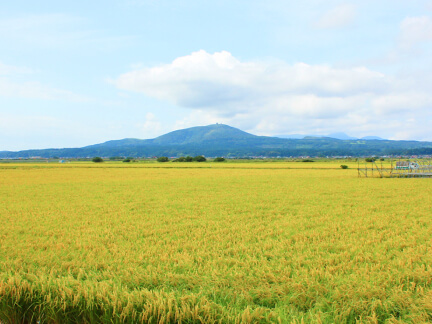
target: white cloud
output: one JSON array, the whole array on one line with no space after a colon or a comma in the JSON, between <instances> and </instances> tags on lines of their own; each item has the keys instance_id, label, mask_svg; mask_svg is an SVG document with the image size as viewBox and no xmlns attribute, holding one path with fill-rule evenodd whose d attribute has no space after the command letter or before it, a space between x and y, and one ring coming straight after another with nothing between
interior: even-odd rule
<instances>
[{"instance_id":1,"label":"white cloud","mask_svg":"<svg viewBox=\"0 0 432 324\"><path fill-rule=\"evenodd\" d=\"M70 41L75 38L81 37L78 32L73 30L71 27L79 22L81 19L72 16L61 14L43 14L41 15L27 15L0 20L0 38L7 39L11 39L29 44L40 46L45 46L59 44L63 44Z\"/></svg>"},{"instance_id":2,"label":"white cloud","mask_svg":"<svg viewBox=\"0 0 432 324\"><path fill-rule=\"evenodd\" d=\"M143 131L145 139L146 138L150 138L155 136L160 135L160 134L162 130L162 125L160 122L153 113L150 112L146 114L145 121L137 126Z\"/></svg>"},{"instance_id":3,"label":"white cloud","mask_svg":"<svg viewBox=\"0 0 432 324\"><path fill-rule=\"evenodd\" d=\"M174 126L174 129L181 129L201 125L205 125L218 123L229 124L232 122L232 118L226 118L214 113L215 112L200 110L202 109L198 109L193 111L188 115L183 118L184 119L177 120Z\"/></svg>"},{"instance_id":4,"label":"white cloud","mask_svg":"<svg viewBox=\"0 0 432 324\"><path fill-rule=\"evenodd\" d=\"M316 24L318 28L328 29L345 27L352 24L356 16L356 6L349 4L342 4L324 13L320 18Z\"/></svg>"},{"instance_id":5,"label":"white cloud","mask_svg":"<svg viewBox=\"0 0 432 324\"><path fill-rule=\"evenodd\" d=\"M41 129L45 129L54 126L58 124L58 120L56 118L49 116L24 116L6 115L2 114L0 121L0 126L2 130L12 131L14 129L26 129L38 127Z\"/></svg>"},{"instance_id":6,"label":"white cloud","mask_svg":"<svg viewBox=\"0 0 432 324\"><path fill-rule=\"evenodd\" d=\"M432 19L427 16L421 16L419 17L408 17L403 20L400 26L400 34L399 43L402 49L410 49L418 43L428 41L432 41Z\"/></svg>"},{"instance_id":7,"label":"white cloud","mask_svg":"<svg viewBox=\"0 0 432 324\"><path fill-rule=\"evenodd\" d=\"M432 105L432 98L431 94L418 92L412 90L398 93L390 93L386 95L375 97L371 102L372 108L376 109L376 112L382 115L397 114L402 113L408 113L412 112L414 115L418 111L424 110L428 110Z\"/></svg>"},{"instance_id":8,"label":"white cloud","mask_svg":"<svg viewBox=\"0 0 432 324\"><path fill-rule=\"evenodd\" d=\"M226 51L210 54L202 50L176 59L172 63L133 71L121 75L114 82L120 89L144 93L148 96L173 103L179 106L192 109L192 113L176 123L176 128L193 126L217 122L225 123L265 135L289 133L330 133L335 131L358 132L354 135L388 134L377 133L377 129L389 130L396 125L395 121L402 120L409 116L424 116L417 119L424 123L430 118L428 110L432 104L432 95L431 86L413 78L406 80L393 77L363 67L347 68L336 68L325 65L311 65L300 63L291 65L283 62L270 62L256 61L242 62ZM372 133L366 131L375 129Z\"/></svg>"},{"instance_id":9,"label":"white cloud","mask_svg":"<svg viewBox=\"0 0 432 324\"><path fill-rule=\"evenodd\" d=\"M63 100L77 102L86 102L91 101L91 99L74 93L70 91L54 88L36 81L27 80L23 80L23 75L26 79L28 74L32 74L35 72L31 69L26 67L19 67L5 64L0 61L0 97L19 98L41 99L44 100Z\"/></svg>"},{"instance_id":10,"label":"white cloud","mask_svg":"<svg viewBox=\"0 0 432 324\"><path fill-rule=\"evenodd\" d=\"M16 82L8 78L4 77L0 77L0 97L25 98L47 100L63 100L77 102L87 102L92 99L82 96L78 95L70 91L53 88L34 81Z\"/></svg>"},{"instance_id":11,"label":"white cloud","mask_svg":"<svg viewBox=\"0 0 432 324\"><path fill-rule=\"evenodd\" d=\"M22 15L5 19L0 19L0 40L13 44L12 46L22 45L26 48L31 47L34 49L42 48L59 49L64 49L79 48L104 50L122 45L136 38L132 36L105 36L103 30L93 29L88 26L90 22L83 18L77 16L65 14L53 13L51 14L34 14Z\"/></svg>"},{"instance_id":12,"label":"white cloud","mask_svg":"<svg viewBox=\"0 0 432 324\"><path fill-rule=\"evenodd\" d=\"M6 65L1 62L0 63L0 76L3 75L9 75L24 74L28 74L33 73L33 70L29 68L25 67L20 67L16 66Z\"/></svg>"},{"instance_id":13,"label":"white cloud","mask_svg":"<svg viewBox=\"0 0 432 324\"><path fill-rule=\"evenodd\" d=\"M357 93L384 91L389 85L389 80L382 74L364 68L342 69L336 69L323 65L314 66L302 63L291 65L281 62L276 63L256 62L241 62L235 58L227 51L211 54L204 51L199 51L186 56L175 59L172 63L155 67L138 70L123 74L114 82L121 89L145 93L149 96L168 101L184 107L207 109L215 107L219 110L231 110L234 104L237 110L242 108L247 110L252 106L258 106L278 98L284 99L313 94L323 98L344 96Z\"/></svg>"}]
</instances>

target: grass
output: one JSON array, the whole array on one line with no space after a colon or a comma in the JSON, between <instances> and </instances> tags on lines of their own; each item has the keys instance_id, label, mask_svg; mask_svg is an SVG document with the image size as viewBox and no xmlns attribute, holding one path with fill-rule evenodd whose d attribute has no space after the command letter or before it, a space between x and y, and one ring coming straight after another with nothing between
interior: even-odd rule
<instances>
[{"instance_id":1,"label":"grass","mask_svg":"<svg viewBox=\"0 0 432 324\"><path fill-rule=\"evenodd\" d=\"M164 163L44 164L0 164L0 321L8 323L37 322L46 323L103 322L126 323L330 323L419 323L432 321L432 254L431 179L358 179L354 162L347 171L339 168L341 161L306 163Z\"/></svg>"}]
</instances>

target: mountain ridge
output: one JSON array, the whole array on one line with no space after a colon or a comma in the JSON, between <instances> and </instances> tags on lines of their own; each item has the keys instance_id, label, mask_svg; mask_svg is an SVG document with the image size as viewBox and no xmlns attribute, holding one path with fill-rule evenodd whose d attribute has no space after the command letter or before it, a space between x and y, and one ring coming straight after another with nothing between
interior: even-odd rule
<instances>
[{"instance_id":1,"label":"mountain ridge","mask_svg":"<svg viewBox=\"0 0 432 324\"><path fill-rule=\"evenodd\" d=\"M26 150L17 152L5 151L0 152L0 158L27 158L37 156L46 158L55 157L72 158L101 156L105 157L114 156L126 156L141 157L164 156L174 157L188 155L222 156L229 157L254 157L261 156L274 157L305 156L354 156L377 155L432 154L432 142L406 141L396 141L372 139L368 140L356 139L343 140L327 137L308 137L301 139L291 139L253 135L228 125L219 124L204 126L199 126L173 131L151 139L145 139L127 138L119 140L112 140L101 143L78 148Z\"/></svg>"},{"instance_id":2,"label":"mountain ridge","mask_svg":"<svg viewBox=\"0 0 432 324\"><path fill-rule=\"evenodd\" d=\"M278 135L277 135L273 137L292 139L302 139L308 137L322 138L324 137L337 139L342 140L386 140L382 138L377 136L366 136L359 138L350 136L344 133L340 132L338 133L333 133L326 135L306 135L298 134Z\"/></svg>"},{"instance_id":3,"label":"mountain ridge","mask_svg":"<svg viewBox=\"0 0 432 324\"><path fill-rule=\"evenodd\" d=\"M185 129L177 130L168 133L155 138L152 142L164 145L171 144L181 145L193 143L200 143L206 141L212 140L237 139L242 139L255 138L259 136L257 136L243 131L228 125L220 124L212 124L214 125L202 126L197 126Z\"/></svg>"}]
</instances>

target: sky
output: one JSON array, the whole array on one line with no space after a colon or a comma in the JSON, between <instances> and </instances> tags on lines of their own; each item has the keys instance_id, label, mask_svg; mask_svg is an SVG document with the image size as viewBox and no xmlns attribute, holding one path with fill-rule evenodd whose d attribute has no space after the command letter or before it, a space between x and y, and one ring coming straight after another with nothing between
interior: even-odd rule
<instances>
[{"instance_id":1,"label":"sky","mask_svg":"<svg viewBox=\"0 0 432 324\"><path fill-rule=\"evenodd\" d=\"M253 134L269 136L295 134L321 135L342 132L354 137L373 136L397 140L432 140L432 0L375 0L349 1L327 0L246 0L95 0L91 1L15 0L0 3L0 151L50 148L79 147L122 138L152 138L177 129L221 123L236 127Z\"/></svg>"}]
</instances>

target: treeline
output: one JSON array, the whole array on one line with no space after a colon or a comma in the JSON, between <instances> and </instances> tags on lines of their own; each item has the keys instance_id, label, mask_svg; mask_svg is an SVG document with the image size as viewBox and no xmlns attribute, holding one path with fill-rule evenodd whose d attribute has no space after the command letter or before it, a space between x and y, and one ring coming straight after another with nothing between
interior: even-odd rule
<instances>
[{"instance_id":1,"label":"treeline","mask_svg":"<svg viewBox=\"0 0 432 324\"><path fill-rule=\"evenodd\" d=\"M172 162L206 162L207 160L204 156L200 155L194 157L190 156L182 156L172 160ZM168 157L164 156L157 158L157 162L168 162L170 161ZM214 159L213 162L221 162L225 161L225 158L222 157L218 157Z\"/></svg>"}]
</instances>

